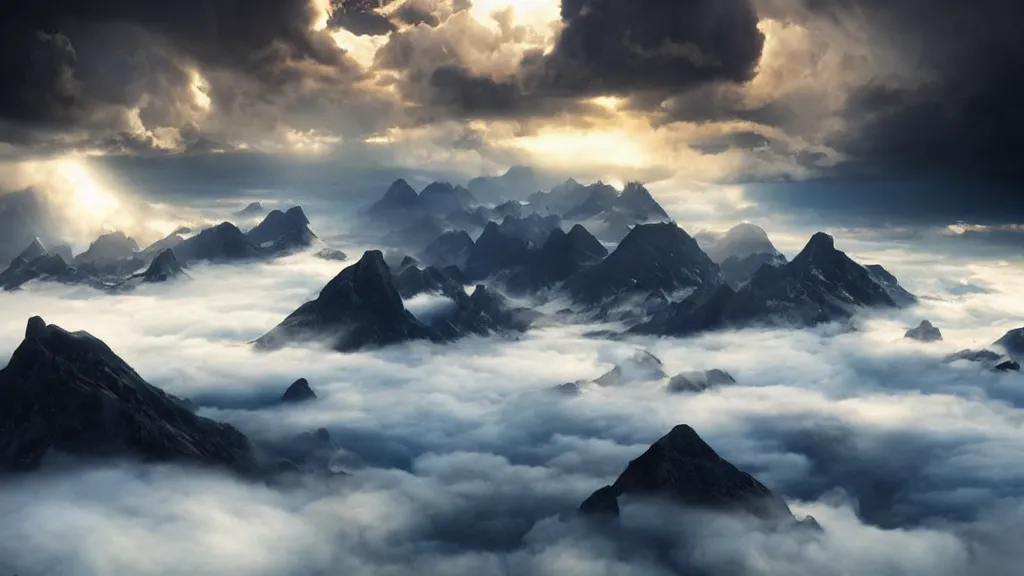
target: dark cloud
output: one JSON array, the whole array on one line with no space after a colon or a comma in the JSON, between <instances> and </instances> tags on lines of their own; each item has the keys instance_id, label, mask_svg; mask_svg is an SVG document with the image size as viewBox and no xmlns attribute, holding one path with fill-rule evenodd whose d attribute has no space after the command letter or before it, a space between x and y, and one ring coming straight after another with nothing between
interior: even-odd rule
<instances>
[{"instance_id":1,"label":"dark cloud","mask_svg":"<svg viewBox=\"0 0 1024 576\"><path fill-rule=\"evenodd\" d=\"M333 83L340 88L358 75L355 68L327 34L310 30L316 16L308 0L262 0L255 2L167 2L123 0L112 2L45 0L37 2L6 2L0 12L0 81L6 87L0 95L0 120L12 128L4 134L6 142L33 145L56 139L68 147L83 143L90 147L103 147L94 139L138 137L140 132L161 128L180 129L188 126L212 107L226 113L241 105L237 95L239 85L255 86L259 96L248 100L270 99L303 82ZM194 69L210 77L209 85L199 89L192 83ZM202 89L211 102L204 106L196 102L195 90Z\"/></svg>"},{"instance_id":2,"label":"dark cloud","mask_svg":"<svg viewBox=\"0 0 1024 576\"><path fill-rule=\"evenodd\" d=\"M553 52L539 65L540 78L535 80L542 88L569 94L631 94L637 90L684 91L712 81L744 82L752 77L760 57L764 39L757 27L757 16L748 0L697 0L682 2L667 0L563 0L561 10L564 26Z\"/></svg>"},{"instance_id":3,"label":"dark cloud","mask_svg":"<svg viewBox=\"0 0 1024 576\"><path fill-rule=\"evenodd\" d=\"M393 22L385 16L377 12L378 9L391 3L391 0L345 0L334 3L334 9L328 22L328 27L341 27L359 36L378 36L387 34L398 29Z\"/></svg>"},{"instance_id":4,"label":"dark cloud","mask_svg":"<svg viewBox=\"0 0 1024 576\"><path fill-rule=\"evenodd\" d=\"M853 158L843 169L853 174L879 174L902 176L957 175L966 178L1024 183L1024 167L1017 157L1024 128L1024 110L1019 104L1024 98L1024 88L1014 71L1024 68L1024 38L1019 31L1024 18L1024 4L1016 0L982 0L967 3L956 0L805 0L806 8L814 15L841 21L847 19L865 21L873 34L891 43L894 56L910 63L923 78L914 84L893 83L881 78L858 88L848 100L844 115L851 128L833 138L835 146Z\"/></svg>"}]
</instances>

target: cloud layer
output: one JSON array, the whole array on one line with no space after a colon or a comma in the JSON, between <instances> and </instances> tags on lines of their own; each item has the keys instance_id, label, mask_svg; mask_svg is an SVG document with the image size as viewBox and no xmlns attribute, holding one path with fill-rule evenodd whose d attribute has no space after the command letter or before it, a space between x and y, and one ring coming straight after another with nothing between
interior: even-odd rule
<instances>
[{"instance_id":1,"label":"cloud layer","mask_svg":"<svg viewBox=\"0 0 1024 576\"><path fill-rule=\"evenodd\" d=\"M204 415L231 422L262 443L283 442L303 431L325 426L338 446L337 463L354 476L326 484L317 481L278 490L199 471L121 463L89 463L71 473L58 461L33 479L5 479L0 494L0 569L21 574L179 573L414 574L669 574L691 569L717 574L1005 574L1022 560L1014 541L1024 516L1021 376L940 361L949 351L986 345L1024 318L1024 309L1012 289L1023 280L1018 267L901 247L879 239L837 233L837 243L859 260L881 262L924 299L919 306L888 316L862 316L856 331L819 330L722 332L685 340L602 341L583 337L593 326L562 326L534 330L518 339L470 339L448 346L417 344L346 356L304 347L260 355L245 345L318 290L342 266L303 255L254 266L194 267L191 282L141 288L131 295L105 296L87 289L39 285L0 298L0 350L5 357L18 344L29 314L101 337L151 383L195 400ZM609 482L653 441L682 421L692 425L718 452L786 498L799 514L812 513L827 530L822 539L753 530L740 519L626 503L622 528L610 533L558 519L595 489ZM648 349L663 360L668 373L721 367L735 376L739 384L697 395L669 395L658 382L586 390L580 398L558 398L546 390L557 384L597 377L638 347ZM294 407L263 407L298 377L307 377L320 399ZM943 330L945 342L929 345L904 340L901 334L926 316ZM324 236L335 237L325 221L313 221ZM962 292L964 281L987 289ZM338 246L355 255L363 245Z\"/></svg>"}]
</instances>

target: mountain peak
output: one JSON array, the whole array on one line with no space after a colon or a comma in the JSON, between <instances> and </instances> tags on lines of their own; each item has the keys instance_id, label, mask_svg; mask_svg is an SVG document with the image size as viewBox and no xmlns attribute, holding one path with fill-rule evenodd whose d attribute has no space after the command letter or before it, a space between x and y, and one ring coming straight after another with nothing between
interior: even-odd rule
<instances>
[{"instance_id":1,"label":"mountain peak","mask_svg":"<svg viewBox=\"0 0 1024 576\"><path fill-rule=\"evenodd\" d=\"M28 320L25 339L12 354L6 367L0 370L0 428L0 469L30 470L39 466L50 451L98 457L125 456L157 461L180 460L223 466L245 473L256 472L258 465L252 446L243 434L231 426L199 417L180 405L176 399L148 383L104 343L87 332L69 332L36 316Z\"/></svg>"},{"instance_id":2,"label":"mountain peak","mask_svg":"<svg viewBox=\"0 0 1024 576\"><path fill-rule=\"evenodd\" d=\"M37 339L44 336L47 325L44 319L39 316L33 316L28 319L25 336L26 339Z\"/></svg>"}]
</instances>

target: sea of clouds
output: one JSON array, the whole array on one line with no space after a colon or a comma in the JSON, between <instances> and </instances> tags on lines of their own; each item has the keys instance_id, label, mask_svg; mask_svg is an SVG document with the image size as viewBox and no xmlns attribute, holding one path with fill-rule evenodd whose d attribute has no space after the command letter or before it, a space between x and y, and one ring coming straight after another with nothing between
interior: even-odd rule
<instances>
[{"instance_id":1,"label":"sea of clouds","mask_svg":"<svg viewBox=\"0 0 1024 576\"><path fill-rule=\"evenodd\" d=\"M247 345L312 296L348 263L326 262L306 254L245 266L195 266L188 279L113 296L78 287L38 284L0 296L0 366L18 345L31 314L70 330L85 330L103 340L149 382L195 402L204 416L233 423L258 443L282 442L304 431L326 427L339 448L336 460L352 476L275 488L212 472L170 465L84 462L70 469L58 462L35 474L0 479L0 576L143 574L350 575L679 574L792 576L1016 574L1024 557L1024 375L986 371L981 365L942 363L945 354L985 346L1011 328L1024 325L1024 268L1018 263L943 253L913 244L837 232L837 246L864 263L882 263L923 299L911 309L863 314L851 330L831 325L808 330L750 330L719 332L687 339L602 340L584 336L599 325L549 325L516 337L471 338L449 345L417 343L343 355L310 346L260 354ZM720 454L788 500L797 515L812 514L825 529L823 535L760 531L737 518L627 501L619 528L600 529L573 521L566 513L615 477L653 442L681 422L691 425ZM739 383L698 394L667 394L663 381L587 388L579 398L552 394L553 385L598 377L640 347L662 359L667 373L720 367ZM294 407L273 404L289 383L307 377L319 400ZM903 339L903 333L926 317L942 329L945 341L926 345ZM429 314L439 303L420 297L409 308ZM367 246L342 244L354 260Z\"/></svg>"}]
</instances>

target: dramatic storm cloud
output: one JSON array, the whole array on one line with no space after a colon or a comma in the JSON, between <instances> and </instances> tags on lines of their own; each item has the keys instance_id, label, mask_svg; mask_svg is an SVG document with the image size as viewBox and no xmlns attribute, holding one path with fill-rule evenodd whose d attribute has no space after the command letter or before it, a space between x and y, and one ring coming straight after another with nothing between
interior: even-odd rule
<instances>
[{"instance_id":1,"label":"dramatic storm cloud","mask_svg":"<svg viewBox=\"0 0 1024 576\"><path fill-rule=\"evenodd\" d=\"M846 214L846 200L865 187L884 185L893 201L872 197L857 207L869 217L890 213L904 221L918 214L950 224L962 207L971 221L1020 220L1022 179L1015 144L1022 127L1020 86L1012 72L1024 66L1024 47L1017 32L1024 15L1014 0L951 1L797 0L662 1L588 0L366 1L292 0L265 3L45 2L5 3L0 68L5 87L0 96L0 152L11 158L79 152L210 155L224 150L337 158L405 168L438 167L469 176L525 163L570 175L671 182L674 190L719 183L809 180L812 191L823 177L830 191L761 196L766 202ZM227 162L220 171L238 170Z\"/></svg>"}]
</instances>

